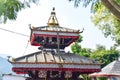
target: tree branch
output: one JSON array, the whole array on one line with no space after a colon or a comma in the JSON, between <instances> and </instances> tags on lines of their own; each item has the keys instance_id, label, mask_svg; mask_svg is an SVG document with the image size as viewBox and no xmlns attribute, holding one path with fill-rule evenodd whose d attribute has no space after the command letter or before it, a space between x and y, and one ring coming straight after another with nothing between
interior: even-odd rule
<instances>
[{"instance_id":1,"label":"tree branch","mask_svg":"<svg viewBox=\"0 0 120 80\"><path fill-rule=\"evenodd\" d=\"M101 0L102 2L105 6L106 7L119 19L120 19L120 6L113 0Z\"/></svg>"}]
</instances>

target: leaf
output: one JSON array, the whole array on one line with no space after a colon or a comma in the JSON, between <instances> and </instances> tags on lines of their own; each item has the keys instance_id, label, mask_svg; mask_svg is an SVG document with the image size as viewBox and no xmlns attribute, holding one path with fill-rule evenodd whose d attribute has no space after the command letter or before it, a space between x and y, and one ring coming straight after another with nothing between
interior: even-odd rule
<instances>
[{"instance_id":1,"label":"leaf","mask_svg":"<svg viewBox=\"0 0 120 80\"><path fill-rule=\"evenodd\" d=\"M25 8L30 7L30 3L34 3L37 4L39 0L25 0L22 2L19 0L0 0L0 21L4 22L5 24L8 19L11 20L16 20L17 16L17 14L20 10Z\"/></svg>"}]
</instances>

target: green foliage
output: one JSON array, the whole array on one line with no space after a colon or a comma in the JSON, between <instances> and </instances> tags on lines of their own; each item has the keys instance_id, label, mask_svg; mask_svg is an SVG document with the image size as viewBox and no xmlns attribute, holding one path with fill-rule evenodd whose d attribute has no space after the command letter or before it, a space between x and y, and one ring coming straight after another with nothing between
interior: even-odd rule
<instances>
[{"instance_id":1,"label":"green foliage","mask_svg":"<svg viewBox=\"0 0 120 80\"><path fill-rule=\"evenodd\" d=\"M111 62L115 60L119 57L119 51L114 48L109 49L111 50L105 50L107 49L103 46L99 45L98 47L97 45L97 49L93 51L91 55L89 56L92 58L98 61L102 64L101 67L103 67L110 63Z\"/></svg>"},{"instance_id":2,"label":"green foliage","mask_svg":"<svg viewBox=\"0 0 120 80\"><path fill-rule=\"evenodd\" d=\"M4 22L5 24L8 19L11 20L15 20L17 18L17 14L20 10L25 8L30 7L30 3L36 3L39 1L37 0L24 0L23 2L20 0L0 0L0 21L1 23Z\"/></svg>"},{"instance_id":3,"label":"green foliage","mask_svg":"<svg viewBox=\"0 0 120 80\"><path fill-rule=\"evenodd\" d=\"M91 5L91 12L95 12L94 9L95 6L96 8L96 9L100 7L101 5L99 4L103 4L101 2L101 0L69 0L70 2L74 2L74 6L77 7L81 4L79 3L82 3L83 7L88 7L86 6ZM116 3L120 5L120 0L114 0Z\"/></svg>"},{"instance_id":4,"label":"green foliage","mask_svg":"<svg viewBox=\"0 0 120 80\"><path fill-rule=\"evenodd\" d=\"M112 10L108 6L109 10L102 4L101 0L69 0L69 1L74 1L75 7L78 7L81 2L83 4L84 7L88 6L89 4L91 4L91 12L93 12L93 14L92 17L91 17L92 21L96 27L97 26L104 33L105 37L111 36L111 38L116 41L116 43L114 47L111 47L111 49L108 50L104 46L98 45L97 47L96 50L92 51L92 53L90 55L91 58L92 58L99 61L99 62L102 63L102 67L106 66L108 64L116 59L119 57L119 51L118 50L116 50L116 47L120 45L120 19L118 19L119 17L118 15L116 15L115 14L113 15L112 13L116 13L116 14L119 14L119 11L117 12L117 9L116 12L113 9L115 9L115 7L112 7ZM120 5L120 0L114 0L118 5ZM107 80L107 78L99 78L99 80ZM81 53L82 52L82 47L80 48L81 50L77 50L80 51L79 53ZM103 2L105 2L105 0L102 0ZM76 49L74 46L76 45L73 46L75 50ZM111 3L109 3L109 5L106 5L109 6ZM111 12L109 10L111 10ZM113 10L113 12L112 11ZM111 13L112 12L112 13ZM115 16L114 16L115 15ZM118 18L117 17L118 17Z\"/></svg>"},{"instance_id":5,"label":"green foliage","mask_svg":"<svg viewBox=\"0 0 120 80\"><path fill-rule=\"evenodd\" d=\"M92 6L98 2L100 0L68 0L71 1L69 2L74 1L74 6L77 7L78 7L81 2L85 8L86 7L90 4L92 3Z\"/></svg>"},{"instance_id":6,"label":"green foliage","mask_svg":"<svg viewBox=\"0 0 120 80\"><path fill-rule=\"evenodd\" d=\"M72 52L81 56L89 57L100 62L102 65L101 66L103 67L110 63L111 62L115 60L119 57L119 51L117 50L115 49L117 48L111 47L112 48L108 50L104 47L106 46L98 45L97 45L95 50L94 50L87 48L82 48L81 45L77 44L79 43L75 43L71 45L71 48Z\"/></svg>"},{"instance_id":7,"label":"green foliage","mask_svg":"<svg viewBox=\"0 0 120 80\"><path fill-rule=\"evenodd\" d=\"M69 0L70 2L74 2L74 6L76 7L80 7L79 6L81 2L83 7L88 7L86 6L91 5L91 12L94 12L93 7L101 0Z\"/></svg>"},{"instance_id":8,"label":"green foliage","mask_svg":"<svg viewBox=\"0 0 120 80\"><path fill-rule=\"evenodd\" d=\"M83 37L79 34L79 36L78 34L79 38L76 42L79 43L83 41Z\"/></svg>"},{"instance_id":9,"label":"green foliage","mask_svg":"<svg viewBox=\"0 0 120 80\"><path fill-rule=\"evenodd\" d=\"M81 46L77 43L76 42L72 44L71 47L72 52L76 54L80 54L79 53L81 50Z\"/></svg>"},{"instance_id":10,"label":"green foliage","mask_svg":"<svg viewBox=\"0 0 120 80\"><path fill-rule=\"evenodd\" d=\"M81 56L89 57L90 53L91 53L91 49L86 48L82 48L80 44L79 43L83 41L83 37L79 34L79 39L71 45L71 48L72 52Z\"/></svg>"},{"instance_id":11,"label":"green foliage","mask_svg":"<svg viewBox=\"0 0 120 80\"><path fill-rule=\"evenodd\" d=\"M111 48L107 50L105 46L101 45L96 45L96 49L94 50L86 48L82 48L81 45L77 44L79 43L74 43L73 45L72 43L71 49L73 53L78 54L81 56L89 57L90 58L100 62L101 64L101 66L102 68L111 62L117 59L118 59L119 55L119 53L120 51L115 49L117 48L115 47L111 47ZM89 80L89 79L88 75L84 74L86 75L81 75L83 79L84 77L84 80ZM96 79L98 80L107 80L107 78L103 77L101 78Z\"/></svg>"},{"instance_id":12,"label":"green foliage","mask_svg":"<svg viewBox=\"0 0 120 80\"><path fill-rule=\"evenodd\" d=\"M91 49L87 48L82 48L81 45L80 45L76 42L72 44L71 47L72 52L81 56L89 57L91 52Z\"/></svg>"},{"instance_id":13,"label":"green foliage","mask_svg":"<svg viewBox=\"0 0 120 80\"><path fill-rule=\"evenodd\" d=\"M97 80L108 80L108 78L106 77L98 77Z\"/></svg>"},{"instance_id":14,"label":"green foliage","mask_svg":"<svg viewBox=\"0 0 120 80\"><path fill-rule=\"evenodd\" d=\"M114 0L116 3L120 5L120 0Z\"/></svg>"},{"instance_id":15,"label":"green foliage","mask_svg":"<svg viewBox=\"0 0 120 80\"><path fill-rule=\"evenodd\" d=\"M95 25L96 26L104 33L105 37L111 36L112 39L115 40L118 45L120 44L120 26L119 28L120 24L120 19L116 18L102 3L101 0L70 0L68 1L73 1L76 8L77 7L80 5L81 2L84 7L85 7L89 5L91 5L91 12L93 12L92 18L91 16L92 21ZM119 5L120 5L120 0L113 0Z\"/></svg>"},{"instance_id":16,"label":"green foliage","mask_svg":"<svg viewBox=\"0 0 120 80\"><path fill-rule=\"evenodd\" d=\"M93 23L96 25L94 26L96 26L104 33L105 37L111 36L112 39L116 41L117 44L120 44L120 26L119 28L120 24L120 20L118 19L111 13L110 12L101 2L97 4L96 5L94 8L95 14L93 14L91 18ZM97 5L98 5L100 6L96 8Z\"/></svg>"}]
</instances>

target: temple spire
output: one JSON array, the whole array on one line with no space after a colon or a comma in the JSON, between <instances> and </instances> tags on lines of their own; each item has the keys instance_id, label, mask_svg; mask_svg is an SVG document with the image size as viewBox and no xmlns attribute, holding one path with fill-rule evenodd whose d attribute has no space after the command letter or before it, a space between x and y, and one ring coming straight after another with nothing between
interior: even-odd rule
<instances>
[{"instance_id":1,"label":"temple spire","mask_svg":"<svg viewBox=\"0 0 120 80\"><path fill-rule=\"evenodd\" d=\"M54 6L50 16L48 20L48 24L47 22L48 26L52 27L59 26L59 25L56 15L55 11L55 7Z\"/></svg>"}]
</instances>

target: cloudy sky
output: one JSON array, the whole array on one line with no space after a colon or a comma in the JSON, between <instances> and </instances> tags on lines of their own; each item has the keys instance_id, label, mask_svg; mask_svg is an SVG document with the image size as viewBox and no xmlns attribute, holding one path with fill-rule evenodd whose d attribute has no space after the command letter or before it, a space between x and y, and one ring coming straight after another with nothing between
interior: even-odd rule
<instances>
[{"instance_id":1,"label":"cloudy sky","mask_svg":"<svg viewBox=\"0 0 120 80\"><path fill-rule=\"evenodd\" d=\"M56 15L59 22L60 26L69 28L82 30L84 27L84 31L82 34L83 38L83 42L81 44L83 47L95 49L96 45L96 44L100 44L104 45L108 48L113 45L113 41L109 38L104 38L104 36L101 31L100 31L95 27L94 26L90 19L90 15L91 15L90 11L90 7L84 8L81 6L80 6L77 8L74 7L74 3L70 2L67 0L40 0L40 1L39 5L31 4L32 5L31 8L28 8L23 10L19 12L18 17L16 21L8 21L7 24L0 24L0 32L0 54L5 54L10 55L14 57L17 57L28 54L38 51L38 48L30 45L29 41L29 37L13 33L3 30L2 29L6 29L12 31L30 36L30 30L28 25L30 24L35 27L41 26L45 26L47 22L53 7L55 7ZM66 48L66 51L70 50L68 49L70 48Z\"/></svg>"}]
</instances>

